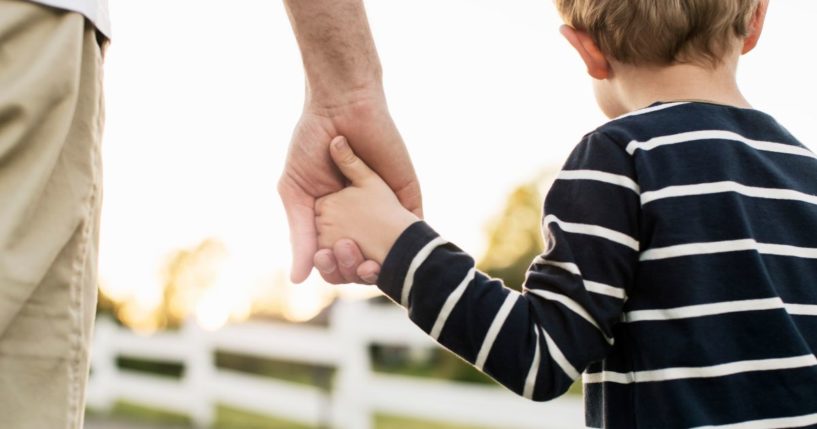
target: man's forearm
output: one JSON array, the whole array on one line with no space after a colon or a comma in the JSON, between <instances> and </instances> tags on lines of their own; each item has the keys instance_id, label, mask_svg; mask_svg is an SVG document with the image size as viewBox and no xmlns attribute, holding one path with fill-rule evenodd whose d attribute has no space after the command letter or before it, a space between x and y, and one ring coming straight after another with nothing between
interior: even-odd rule
<instances>
[{"instance_id":1,"label":"man's forearm","mask_svg":"<svg viewBox=\"0 0 817 429\"><path fill-rule=\"evenodd\" d=\"M382 93L382 70L368 23L362 0L284 0L302 55L307 79L307 103L316 103L326 107L340 106L356 102L360 98Z\"/></svg>"}]
</instances>

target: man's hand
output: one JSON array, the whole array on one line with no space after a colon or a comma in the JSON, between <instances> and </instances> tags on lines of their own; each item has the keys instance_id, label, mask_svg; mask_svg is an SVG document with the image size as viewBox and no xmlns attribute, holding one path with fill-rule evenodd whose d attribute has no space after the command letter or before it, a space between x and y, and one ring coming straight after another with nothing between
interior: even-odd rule
<instances>
[{"instance_id":1,"label":"man's hand","mask_svg":"<svg viewBox=\"0 0 817 429\"><path fill-rule=\"evenodd\" d=\"M367 20L363 0L283 0L302 55L306 77L306 100L304 112L294 132L285 169L278 186L289 220L294 259L291 277L294 282L301 282L307 278L314 262L329 283L362 282L374 283L380 265L370 261L364 262L358 246L348 240L337 242L332 249L318 250L313 207L316 198L341 189L345 183L329 157L328 145L333 136L346 135L351 146L385 181L407 208L421 216L420 189L405 146L388 112L383 91L381 66Z\"/></svg>"},{"instance_id":2,"label":"man's hand","mask_svg":"<svg viewBox=\"0 0 817 429\"><path fill-rule=\"evenodd\" d=\"M342 136L332 140L330 147L332 159L343 174L350 182L349 186L337 192L318 199L315 206L319 243L321 247L328 247L342 239L347 238L355 241L363 251L364 255L377 263L382 264L392 246L403 231L413 223L417 221L418 217L403 207L390 187L356 155Z\"/></svg>"},{"instance_id":3,"label":"man's hand","mask_svg":"<svg viewBox=\"0 0 817 429\"><path fill-rule=\"evenodd\" d=\"M377 93L371 96L359 94L360 99L343 106L307 107L294 131L285 168L277 186L288 216L293 253L292 281L299 283L307 278L314 262L327 282L334 283L374 283L380 266L372 261L364 262L361 252L353 242L345 239L318 252L314 205L317 198L342 189L346 182L330 158L329 143L334 136L345 135L355 152L378 172L395 193L403 205L418 216L422 215L420 188L405 146L389 114L382 96Z\"/></svg>"}]
</instances>

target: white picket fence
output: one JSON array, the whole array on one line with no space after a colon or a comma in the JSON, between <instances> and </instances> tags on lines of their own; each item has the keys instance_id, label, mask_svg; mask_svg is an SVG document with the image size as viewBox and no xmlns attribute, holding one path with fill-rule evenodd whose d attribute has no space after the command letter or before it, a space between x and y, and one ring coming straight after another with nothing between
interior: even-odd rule
<instances>
[{"instance_id":1,"label":"white picket fence","mask_svg":"<svg viewBox=\"0 0 817 429\"><path fill-rule=\"evenodd\" d=\"M190 416L197 426L206 427L212 423L217 404L315 426L343 429L372 429L372 414L381 413L470 425L501 428L570 428L583 427L582 399L568 396L548 403L537 403L521 398L500 386L487 386L375 373L371 369L368 347L372 344L408 346L417 348L440 347L408 320L403 310L395 306L372 305L365 301L340 301L333 307L328 328L294 324L253 322L227 326L215 332L205 332L192 322L177 332L139 336L103 317L97 324L92 360L92 372L87 393L88 406L106 411L119 399ZM215 351L336 368L333 390L328 393L318 388L215 367ZM182 363L184 369L182 379L165 378L118 368L116 363L119 356L148 360Z\"/></svg>"}]
</instances>

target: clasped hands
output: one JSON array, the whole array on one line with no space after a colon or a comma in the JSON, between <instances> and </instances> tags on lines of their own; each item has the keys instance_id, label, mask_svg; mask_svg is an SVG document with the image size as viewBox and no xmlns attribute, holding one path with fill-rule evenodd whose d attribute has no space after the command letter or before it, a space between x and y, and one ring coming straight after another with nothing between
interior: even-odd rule
<instances>
[{"instance_id":1,"label":"clasped hands","mask_svg":"<svg viewBox=\"0 0 817 429\"><path fill-rule=\"evenodd\" d=\"M360 103L339 112L305 111L295 129L283 173L277 186L288 218L293 255L291 280L296 283L304 282L314 265L326 281L333 284L350 283L375 284L382 263L389 249L402 230L422 216L420 188L405 146L383 103Z\"/></svg>"},{"instance_id":2,"label":"clasped hands","mask_svg":"<svg viewBox=\"0 0 817 429\"><path fill-rule=\"evenodd\" d=\"M343 136L334 138L330 145L331 158L339 170L348 181L348 185L340 191L327 195L316 200L315 208L318 246L325 249L347 246L349 240L357 244L365 257L381 266L391 248L403 231L420 218L402 206L397 197L388 185L355 154ZM368 277L369 273L363 272L362 279L370 284L376 282L376 276ZM316 267L324 262L317 260L322 255L319 251L316 257Z\"/></svg>"}]
</instances>

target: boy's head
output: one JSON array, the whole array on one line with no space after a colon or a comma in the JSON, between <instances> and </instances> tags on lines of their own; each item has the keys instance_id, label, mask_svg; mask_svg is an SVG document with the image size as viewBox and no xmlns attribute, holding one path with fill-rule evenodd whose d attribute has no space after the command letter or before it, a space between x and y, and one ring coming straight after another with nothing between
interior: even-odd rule
<instances>
[{"instance_id":1,"label":"boy's head","mask_svg":"<svg viewBox=\"0 0 817 429\"><path fill-rule=\"evenodd\" d=\"M736 41L745 39L751 32L751 20L761 0L556 0L556 6L566 24L590 35L602 52L610 58L625 64L661 66L679 62L716 63L730 50Z\"/></svg>"},{"instance_id":2,"label":"boy's head","mask_svg":"<svg viewBox=\"0 0 817 429\"><path fill-rule=\"evenodd\" d=\"M555 0L555 4L565 23L561 32L579 53L586 64L590 75L598 80L606 80L611 77L614 68L647 68L655 70L681 64L690 65L706 69L714 69L733 61L754 47L760 34L768 0Z\"/></svg>"},{"instance_id":3,"label":"boy's head","mask_svg":"<svg viewBox=\"0 0 817 429\"><path fill-rule=\"evenodd\" d=\"M610 58L625 64L662 66L678 62L717 63L729 52L737 41L750 36L752 18L761 0L556 0L556 5L565 23L574 29L583 31L590 35L602 52Z\"/></svg>"}]
</instances>

